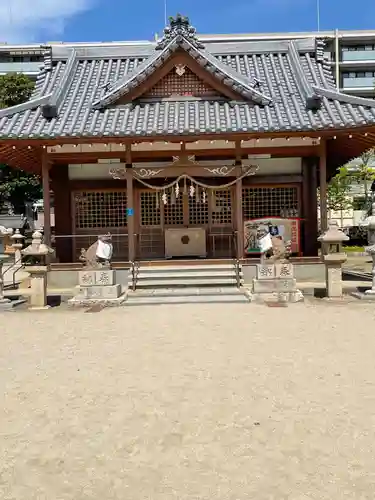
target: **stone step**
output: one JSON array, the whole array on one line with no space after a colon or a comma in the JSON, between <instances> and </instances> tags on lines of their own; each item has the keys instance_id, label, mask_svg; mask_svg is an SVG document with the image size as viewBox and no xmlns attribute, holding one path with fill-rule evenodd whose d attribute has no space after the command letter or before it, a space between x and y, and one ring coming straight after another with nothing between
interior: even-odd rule
<instances>
[{"instance_id":1,"label":"stone step","mask_svg":"<svg viewBox=\"0 0 375 500\"><path fill-rule=\"evenodd\" d=\"M198 287L207 286L211 287L232 286L236 286L238 281L233 277L228 277L214 278L209 279L205 278L196 278L190 279L185 276L185 277L178 279L177 278L173 280L167 278L149 279L144 279L137 282L137 289L142 288L170 288L171 286L176 287L192 287L190 286ZM129 287L131 287L131 282L129 282Z\"/></svg>"},{"instance_id":2,"label":"stone step","mask_svg":"<svg viewBox=\"0 0 375 500\"><path fill-rule=\"evenodd\" d=\"M188 304L195 303L206 304L213 303L211 304L224 303L240 303L249 304L249 301L244 294L237 295L229 294L230 295L222 294L220 295L203 295L181 296L169 296L161 297L163 296L145 297L132 297L129 295L127 300L124 305L129 306L159 305L182 304Z\"/></svg>"},{"instance_id":3,"label":"stone step","mask_svg":"<svg viewBox=\"0 0 375 500\"><path fill-rule=\"evenodd\" d=\"M146 274L163 273L169 273L182 272L180 273L200 272L209 273L217 271L222 272L228 271L229 272L234 272L235 268L233 264L218 264L216 265L176 265L166 266L168 265L160 266L140 266L139 271Z\"/></svg>"},{"instance_id":4,"label":"stone step","mask_svg":"<svg viewBox=\"0 0 375 500\"><path fill-rule=\"evenodd\" d=\"M137 279L138 281L147 280L154 280L152 279L160 280L171 280L171 281L183 279L190 280L198 280L203 279L207 280L211 279L232 278L237 277L233 271L229 272L214 271L212 272L191 272L187 273L173 272L175 273L170 272L150 273L152 274L145 273L142 271L138 274ZM130 282L133 276L129 275L129 280ZM244 273L240 272L240 277L242 277Z\"/></svg>"},{"instance_id":5,"label":"stone step","mask_svg":"<svg viewBox=\"0 0 375 500\"><path fill-rule=\"evenodd\" d=\"M195 287L189 287L185 288L173 288L151 289L143 289L134 291L128 290L128 297L133 299L151 297L178 297L201 296L214 296L229 295L233 296L238 295L243 296L244 292L235 287L214 287L216 288L208 287L203 288Z\"/></svg>"}]
</instances>

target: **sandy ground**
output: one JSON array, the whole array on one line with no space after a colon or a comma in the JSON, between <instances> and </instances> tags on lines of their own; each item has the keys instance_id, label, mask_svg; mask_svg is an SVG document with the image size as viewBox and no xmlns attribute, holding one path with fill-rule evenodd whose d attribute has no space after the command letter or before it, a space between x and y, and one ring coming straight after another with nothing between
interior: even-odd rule
<instances>
[{"instance_id":1,"label":"sandy ground","mask_svg":"<svg viewBox=\"0 0 375 500\"><path fill-rule=\"evenodd\" d=\"M375 338L374 333L375 305L359 303L331 304L310 302L283 309L252 305L143 307L106 310L96 314L77 311L20 312L0 314L0 499L5 500L147 500L285 500L310 500L373 499L375 488Z\"/></svg>"}]
</instances>

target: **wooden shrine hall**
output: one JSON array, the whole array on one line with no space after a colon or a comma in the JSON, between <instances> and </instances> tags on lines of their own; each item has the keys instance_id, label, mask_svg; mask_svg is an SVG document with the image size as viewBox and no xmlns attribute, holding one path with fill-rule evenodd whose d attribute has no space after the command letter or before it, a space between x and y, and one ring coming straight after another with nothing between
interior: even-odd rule
<instances>
[{"instance_id":1,"label":"wooden shrine hall","mask_svg":"<svg viewBox=\"0 0 375 500\"><path fill-rule=\"evenodd\" d=\"M77 262L82 248L86 248L99 234L113 234L114 260L127 261L173 258L244 258L257 256L257 229L263 224L292 242L293 254L301 256L316 256L319 224L323 230L327 226L326 182L337 168L375 144L375 101L342 94L336 90L330 65L324 58L324 41L320 39L273 41L248 41L228 35L220 37L198 36L188 18L177 15L165 29L162 37L155 42L44 46L44 59L31 100L15 107L0 110L0 162L42 175L45 212L44 239L49 244L53 238L58 262ZM54 194L55 226L53 235L50 224L50 191ZM321 193L321 221L317 220L317 187Z\"/></svg>"}]
</instances>

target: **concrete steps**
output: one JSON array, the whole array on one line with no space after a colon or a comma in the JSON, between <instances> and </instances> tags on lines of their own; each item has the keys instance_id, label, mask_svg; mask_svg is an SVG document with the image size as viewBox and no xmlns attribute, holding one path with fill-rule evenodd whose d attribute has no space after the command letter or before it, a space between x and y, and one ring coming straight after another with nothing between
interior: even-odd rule
<instances>
[{"instance_id":1,"label":"concrete steps","mask_svg":"<svg viewBox=\"0 0 375 500\"><path fill-rule=\"evenodd\" d=\"M232 287L236 287L237 283L234 265L228 264L223 264L213 265L188 266L174 266L166 267L156 266L139 268L137 279L137 290L144 289L172 288L181 287L220 287L225 286ZM129 288L132 289L132 276L130 272L129 277ZM241 271L240 278L242 280L243 276Z\"/></svg>"},{"instance_id":2,"label":"concrete steps","mask_svg":"<svg viewBox=\"0 0 375 500\"><path fill-rule=\"evenodd\" d=\"M212 288L208 287L204 288L188 287L190 288L180 289L176 288L172 289L138 290L133 292L129 290L126 305L150 305L173 304L202 303L248 303L249 301L242 290L235 288L226 287L222 288Z\"/></svg>"},{"instance_id":3,"label":"concrete steps","mask_svg":"<svg viewBox=\"0 0 375 500\"><path fill-rule=\"evenodd\" d=\"M154 266L141 266L138 271L136 290L132 292L132 274L129 272L129 290L126 305L148 305L171 304L200 303L248 303L249 301L242 290L238 288L234 263L222 264L209 263L190 266L186 265ZM240 275L241 285L243 280L243 275L241 270Z\"/></svg>"}]
</instances>

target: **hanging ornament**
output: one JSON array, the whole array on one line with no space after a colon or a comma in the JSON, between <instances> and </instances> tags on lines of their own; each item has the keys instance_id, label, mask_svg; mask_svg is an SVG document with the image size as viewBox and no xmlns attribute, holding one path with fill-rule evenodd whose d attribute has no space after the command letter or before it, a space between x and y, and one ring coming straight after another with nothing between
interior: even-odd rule
<instances>
[{"instance_id":1,"label":"hanging ornament","mask_svg":"<svg viewBox=\"0 0 375 500\"><path fill-rule=\"evenodd\" d=\"M189 190L190 197L192 197L193 199L196 190L195 189L194 185L192 184L191 183Z\"/></svg>"},{"instance_id":2,"label":"hanging ornament","mask_svg":"<svg viewBox=\"0 0 375 500\"><path fill-rule=\"evenodd\" d=\"M196 203L200 203L201 199L200 201L200 190L199 186L196 186L195 197Z\"/></svg>"},{"instance_id":3,"label":"hanging ornament","mask_svg":"<svg viewBox=\"0 0 375 500\"><path fill-rule=\"evenodd\" d=\"M164 191L162 196L162 200L164 205L167 205L168 199L166 192Z\"/></svg>"},{"instance_id":4,"label":"hanging ornament","mask_svg":"<svg viewBox=\"0 0 375 500\"><path fill-rule=\"evenodd\" d=\"M202 196L202 202L205 203L206 203L207 199L206 191L203 191Z\"/></svg>"},{"instance_id":5,"label":"hanging ornament","mask_svg":"<svg viewBox=\"0 0 375 500\"><path fill-rule=\"evenodd\" d=\"M170 198L171 200L171 204L174 205L176 204L176 195L175 191L172 186L171 190L171 194Z\"/></svg>"},{"instance_id":6,"label":"hanging ornament","mask_svg":"<svg viewBox=\"0 0 375 500\"><path fill-rule=\"evenodd\" d=\"M177 182L175 188L175 190L176 200L179 196L180 192L180 188L178 182Z\"/></svg>"}]
</instances>

